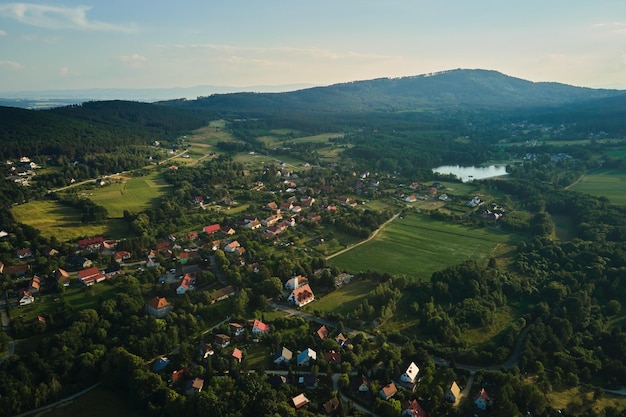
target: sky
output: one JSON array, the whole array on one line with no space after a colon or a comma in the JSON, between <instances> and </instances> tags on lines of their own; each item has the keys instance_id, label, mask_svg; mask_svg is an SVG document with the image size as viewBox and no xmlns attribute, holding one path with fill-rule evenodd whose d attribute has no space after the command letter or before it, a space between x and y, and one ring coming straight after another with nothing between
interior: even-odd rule
<instances>
[{"instance_id":1,"label":"sky","mask_svg":"<svg viewBox=\"0 0 626 417\"><path fill-rule=\"evenodd\" d=\"M238 87L297 84L322 85L384 77L403 77L459 68L482 68L533 81L554 81L578 86L626 89L626 1L622 0L384 0L318 0L314 1L252 0L69 0L25 3L0 1L0 92L109 88L165 88L209 85Z\"/></svg>"}]
</instances>

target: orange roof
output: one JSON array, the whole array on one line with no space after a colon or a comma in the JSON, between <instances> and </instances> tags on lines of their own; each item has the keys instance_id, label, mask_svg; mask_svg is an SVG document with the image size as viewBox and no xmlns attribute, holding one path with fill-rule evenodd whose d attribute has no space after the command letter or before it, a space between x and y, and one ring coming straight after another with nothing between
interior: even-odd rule
<instances>
[{"instance_id":1,"label":"orange roof","mask_svg":"<svg viewBox=\"0 0 626 417\"><path fill-rule=\"evenodd\" d=\"M167 307L169 304L166 299L165 297L160 297L156 296L148 302L148 305L153 308L157 310Z\"/></svg>"},{"instance_id":2,"label":"orange roof","mask_svg":"<svg viewBox=\"0 0 626 417\"><path fill-rule=\"evenodd\" d=\"M317 334L320 339L324 339L328 337L329 335L329 331L325 325L324 325L318 329Z\"/></svg>"},{"instance_id":3,"label":"orange roof","mask_svg":"<svg viewBox=\"0 0 626 417\"><path fill-rule=\"evenodd\" d=\"M314 297L314 295L309 285L307 284L294 290L293 291L294 298L300 303L302 303Z\"/></svg>"},{"instance_id":4,"label":"orange roof","mask_svg":"<svg viewBox=\"0 0 626 417\"><path fill-rule=\"evenodd\" d=\"M218 224L212 224L214 225L205 226L203 229L205 233L210 234L211 234L220 230L220 225Z\"/></svg>"},{"instance_id":5,"label":"orange roof","mask_svg":"<svg viewBox=\"0 0 626 417\"><path fill-rule=\"evenodd\" d=\"M237 348L235 348L232 354L232 356L240 361L241 361L242 357L242 351Z\"/></svg>"},{"instance_id":6,"label":"orange roof","mask_svg":"<svg viewBox=\"0 0 626 417\"><path fill-rule=\"evenodd\" d=\"M58 268L56 274L56 276L57 278L62 277L70 277L69 273L66 271L60 268Z\"/></svg>"},{"instance_id":7,"label":"orange roof","mask_svg":"<svg viewBox=\"0 0 626 417\"><path fill-rule=\"evenodd\" d=\"M180 286L182 286L185 288L189 288L189 287L191 283L192 279L191 275L187 274L186 273L182 281L181 282Z\"/></svg>"},{"instance_id":8,"label":"orange roof","mask_svg":"<svg viewBox=\"0 0 626 417\"><path fill-rule=\"evenodd\" d=\"M97 267L93 267L83 270L79 271L78 274L79 278L84 279L95 277L102 275Z\"/></svg>"},{"instance_id":9,"label":"orange roof","mask_svg":"<svg viewBox=\"0 0 626 417\"><path fill-rule=\"evenodd\" d=\"M258 330L263 332L267 332L270 330L269 325L266 324L260 321L255 319L253 325L253 329L258 329Z\"/></svg>"}]
</instances>

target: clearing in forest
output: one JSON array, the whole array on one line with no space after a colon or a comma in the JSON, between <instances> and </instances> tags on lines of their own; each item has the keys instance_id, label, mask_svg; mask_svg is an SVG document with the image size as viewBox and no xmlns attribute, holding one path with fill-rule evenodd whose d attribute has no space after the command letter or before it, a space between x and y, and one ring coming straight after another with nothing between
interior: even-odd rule
<instances>
[{"instance_id":1,"label":"clearing in forest","mask_svg":"<svg viewBox=\"0 0 626 417\"><path fill-rule=\"evenodd\" d=\"M626 205L626 171L617 169L599 169L591 171L585 175L576 183L569 188L571 190L585 193L600 197L607 197L611 203L615 204Z\"/></svg>"}]
</instances>

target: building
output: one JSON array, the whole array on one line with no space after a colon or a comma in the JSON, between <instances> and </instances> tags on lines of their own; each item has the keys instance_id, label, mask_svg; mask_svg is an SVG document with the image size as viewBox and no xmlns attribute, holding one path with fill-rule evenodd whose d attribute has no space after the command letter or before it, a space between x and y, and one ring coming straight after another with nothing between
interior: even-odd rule
<instances>
[{"instance_id":1,"label":"building","mask_svg":"<svg viewBox=\"0 0 626 417\"><path fill-rule=\"evenodd\" d=\"M379 392L380 397L384 400L386 400L393 397L397 392L397 388L393 382L392 382L387 385L381 388Z\"/></svg>"},{"instance_id":2,"label":"building","mask_svg":"<svg viewBox=\"0 0 626 417\"><path fill-rule=\"evenodd\" d=\"M156 296L149 301L146 305L146 312L150 315L156 318L162 318L166 316L171 310L171 306L164 297L160 297Z\"/></svg>"},{"instance_id":3,"label":"building","mask_svg":"<svg viewBox=\"0 0 626 417\"><path fill-rule=\"evenodd\" d=\"M293 303L296 307L301 307L315 300L315 297L309 285L307 284L303 286L293 290L289 296L287 300L288 302Z\"/></svg>"},{"instance_id":4,"label":"building","mask_svg":"<svg viewBox=\"0 0 626 417\"><path fill-rule=\"evenodd\" d=\"M317 353L313 350L309 348L308 348L297 355L297 365L300 366L307 366L311 365L312 361L316 361Z\"/></svg>"},{"instance_id":5,"label":"building","mask_svg":"<svg viewBox=\"0 0 626 417\"><path fill-rule=\"evenodd\" d=\"M85 269L78 272L78 277L85 286L90 286L96 283L102 282L106 279L104 274L96 267Z\"/></svg>"},{"instance_id":6,"label":"building","mask_svg":"<svg viewBox=\"0 0 626 417\"><path fill-rule=\"evenodd\" d=\"M460 395L461 391L459 387L456 382L454 380L444 395L444 400L449 402L454 403L459 399L460 399Z\"/></svg>"}]
</instances>

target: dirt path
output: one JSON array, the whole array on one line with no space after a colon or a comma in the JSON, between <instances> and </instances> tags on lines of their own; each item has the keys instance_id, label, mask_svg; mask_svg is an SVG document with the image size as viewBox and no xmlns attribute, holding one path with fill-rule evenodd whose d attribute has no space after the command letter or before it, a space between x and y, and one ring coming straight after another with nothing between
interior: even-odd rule
<instances>
[{"instance_id":1,"label":"dirt path","mask_svg":"<svg viewBox=\"0 0 626 417\"><path fill-rule=\"evenodd\" d=\"M329 260L344 253L357 247L371 240L389 223L397 218L401 214L398 213L384 223L378 228L366 239L350 246L335 253L326 257L326 260Z\"/></svg>"}]
</instances>

